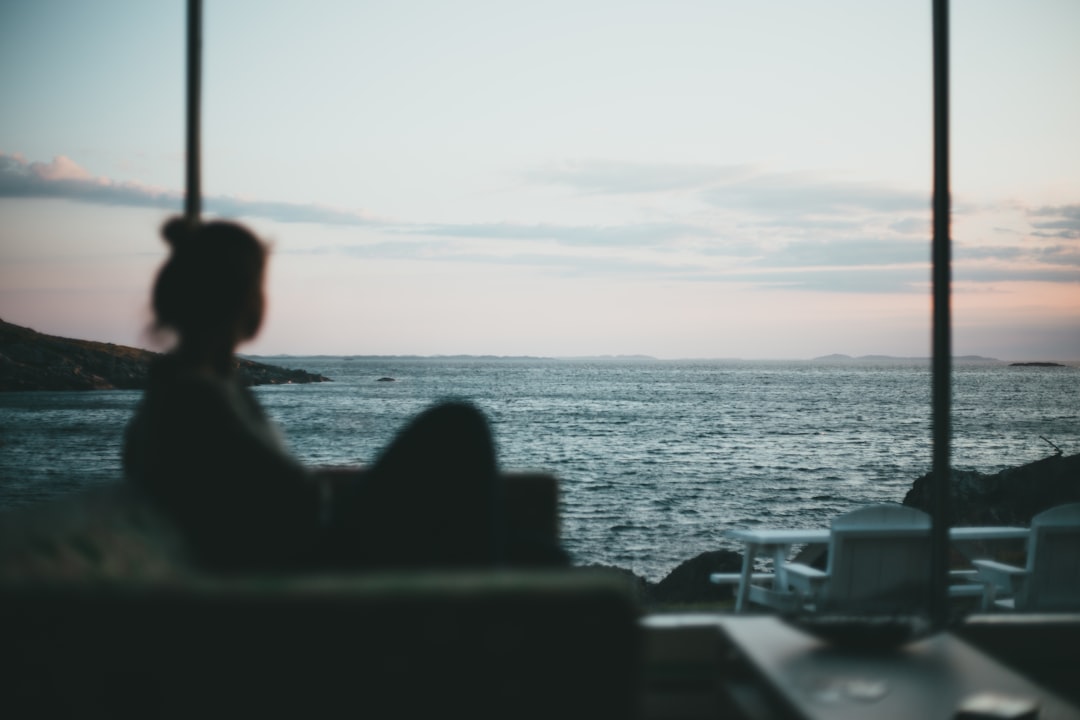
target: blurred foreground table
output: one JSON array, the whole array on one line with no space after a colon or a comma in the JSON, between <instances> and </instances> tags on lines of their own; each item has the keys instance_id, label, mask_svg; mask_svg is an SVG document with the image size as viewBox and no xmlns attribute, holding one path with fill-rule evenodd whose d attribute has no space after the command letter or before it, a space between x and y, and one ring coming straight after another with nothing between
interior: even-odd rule
<instances>
[{"instance_id":1,"label":"blurred foreground table","mask_svg":"<svg viewBox=\"0 0 1080 720\"><path fill-rule=\"evenodd\" d=\"M850 718L882 720L937 719L948 720L957 716L957 710L972 697L984 693L1037 703L1039 720L1080 719L1080 709L1040 687L955 636L943 632L889 651L858 651L834 647L773 617L721 619L719 624L735 650L792 716L809 720Z\"/></svg>"},{"instance_id":2,"label":"blurred foreground table","mask_svg":"<svg viewBox=\"0 0 1080 720\"><path fill-rule=\"evenodd\" d=\"M1016 716L1044 720L1080 720L1080 707L1052 691L1038 685L951 633L940 633L890 650L866 651L833 646L774 617L703 614L652 615L643 620L647 637L654 636L653 646L663 649L663 659L668 666L703 670L711 664L713 682L699 681L695 696L668 694L681 702L679 717L732 717L762 720L796 718L800 720L951 720L964 717L1007 718L1011 715L958 715L959 709L976 698L998 699L997 709L1005 709L1009 704L1037 706L1037 714ZM655 711L643 713L646 718L670 716L671 701L664 707L654 703Z\"/></svg>"}]
</instances>

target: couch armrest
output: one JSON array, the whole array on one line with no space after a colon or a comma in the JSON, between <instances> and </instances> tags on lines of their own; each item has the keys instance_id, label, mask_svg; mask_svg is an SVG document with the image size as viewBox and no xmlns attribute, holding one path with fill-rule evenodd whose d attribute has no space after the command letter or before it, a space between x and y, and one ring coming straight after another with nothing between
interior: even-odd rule
<instances>
[{"instance_id":1,"label":"couch armrest","mask_svg":"<svg viewBox=\"0 0 1080 720\"><path fill-rule=\"evenodd\" d=\"M126 483L118 482L92 488L24 508L7 509L0 517L0 581L41 580L53 581L80 580L93 582L121 578L164 578L185 572L189 565L189 555L183 539L173 523L136 488Z\"/></svg>"}]
</instances>

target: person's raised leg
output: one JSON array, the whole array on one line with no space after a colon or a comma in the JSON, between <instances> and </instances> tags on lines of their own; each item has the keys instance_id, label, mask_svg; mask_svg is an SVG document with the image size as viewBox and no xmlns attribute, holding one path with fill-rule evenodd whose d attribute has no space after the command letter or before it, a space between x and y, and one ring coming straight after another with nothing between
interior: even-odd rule
<instances>
[{"instance_id":1,"label":"person's raised leg","mask_svg":"<svg viewBox=\"0 0 1080 720\"><path fill-rule=\"evenodd\" d=\"M342 494L333 541L351 546L338 549L347 555L355 555L366 567L491 566L503 561L502 497L493 440L486 417L471 404L456 401L442 403L421 413L403 428L366 474L363 482Z\"/></svg>"}]
</instances>

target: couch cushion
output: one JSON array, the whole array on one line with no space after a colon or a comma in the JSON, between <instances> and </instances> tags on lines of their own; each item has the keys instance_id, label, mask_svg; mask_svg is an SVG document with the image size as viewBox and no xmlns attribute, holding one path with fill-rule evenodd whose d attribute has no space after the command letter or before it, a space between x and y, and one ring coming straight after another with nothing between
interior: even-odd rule
<instances>
[{"instance_id":1,"label":"couch cushion","mask_svg":"<svg viewBox=\"0 0 1080 720\"><path fill-rule=\"evenodd\" d=\"M135 488L118 482L82 491L34 506L5 511L0 517L0 581L78 580L89 581L131 577L162 578L184 573L189 566L187 553L181 538L172 523Z\"/></svg>"}]
</instances>

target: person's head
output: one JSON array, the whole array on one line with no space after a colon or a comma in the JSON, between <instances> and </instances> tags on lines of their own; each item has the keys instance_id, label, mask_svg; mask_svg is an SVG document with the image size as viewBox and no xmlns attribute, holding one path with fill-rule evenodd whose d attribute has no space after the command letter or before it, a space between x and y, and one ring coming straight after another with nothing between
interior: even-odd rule
<instances>
[{"instance_id":1,"label":"person's head","mask_svg":"<svg viewBox=\"0 0 1080 720\"><path fill-rule=\"evenodd\" d=\"M173 330L179 335L181 342L229 338L235 343L254 338L261 324L264 308L263 281L268 249L251 231L236 223L224 221L214 221L192 225L185 218L172 218L163 226L162 233L171 250L169 258L160 269L153 289L152 300L156 328Z\"/></svg>"}]
</instances>

